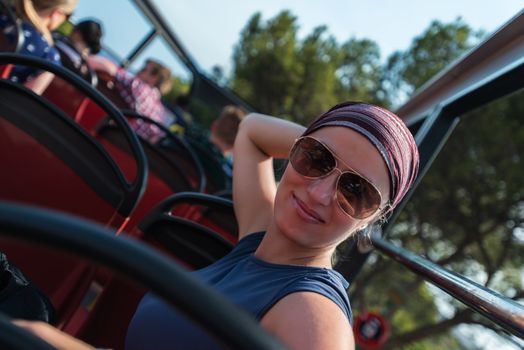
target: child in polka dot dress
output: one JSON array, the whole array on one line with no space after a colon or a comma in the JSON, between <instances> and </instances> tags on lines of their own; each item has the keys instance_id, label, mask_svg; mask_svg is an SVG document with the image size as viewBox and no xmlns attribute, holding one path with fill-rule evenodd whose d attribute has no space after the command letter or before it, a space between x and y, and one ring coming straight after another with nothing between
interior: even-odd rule
<instances>
[{"instance_id":1,"label":"child in polka dot dress","mask_svg":"<svg viewBox=\"0 0 524 350\"><path fill-rule=\"evenodd\" d=\"M56 64L61 64L59 52L54 48L54 43L50 31L54 30L69 17L76 6L78 0L65 0L43 1L34 0L30 1L26 0L20 0L15 2L17 6L16 11L17 15L23 20L22 25L23 42L18 53L35 57L42 58ZM9 79L14 82L23 84L39 93L43 92L54 76L47 72L43 73L39 70L31 67L19 66L15 66L12 70ZM14 43L17 38L17 34L15 24L11 18L5 14L0 14L0 30L6 38ZM51 7L49 3L54 3Z\"/></svg>"}]
</instances>

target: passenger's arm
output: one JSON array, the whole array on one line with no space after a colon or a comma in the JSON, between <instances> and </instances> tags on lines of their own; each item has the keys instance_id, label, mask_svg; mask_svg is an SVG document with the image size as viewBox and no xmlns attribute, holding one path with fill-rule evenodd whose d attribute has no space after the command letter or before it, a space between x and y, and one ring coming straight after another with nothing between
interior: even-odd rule
<instances>
[{"instance_id":1,"label":"passenger's arm","mask_svg":"<svg viewBox=\"0 0 524 350\"><path fill-rule=\"evenodd\" d=\"M43 72L32 79L24 83L25 86L30 89L33 90L36 94L41 95L46 89L54 78L54 74L50 72Z\"/></svg>"},{"instance_id":2,"label":"passenger's arm","mask_svg":"<svg viewBox=\"0 0 524 350\"><path fill-rule=\"evenodd\" d=\"M294 141L298 137L302 134L305 128L297 124L277 118L256 114L250 114L241 122L234 146L233 198L235 211L239 226L239 238L254 232L266 230L273 214L273 206L276 190L272 158L287 158Z\"/></svg>"},{"instance_id":3,"label":"passenger's arm","mask_svg":"<svg viewBox=\"0 0 524 350\"><path fill-rule=\"evenodd\" d=\"M261 326L274 335L291 349L310 350L353 350L355 346L351 325L342 311L333 301L319 294L311 292L296 292L288 295L271 308L261 321Z\"/></svg>"},{"instance_id":4,"label":"passenger's arm","mask_svg":"<svg viewBox=\"0 0 524 350\"><path fill-rule=\"evenodd\" d=\"M118 65L109 59L102 56L95 55L91 55L86 58L87 62L91 68L98 72L102 72L112 77L114 77L119 69Z\"/></svg>"},{"instance_id":5,"label":"passenger's arm","mask_svg":"<svg viewBox=\"0 0 524 350\"><path fill-rule=\"evenodd\" d=\"M59 350L95 350L95 348L71 336L44 322L34 321L17 320L13 323L31 332L41 338L54 347Z\"/></svg>"}]
</instances>

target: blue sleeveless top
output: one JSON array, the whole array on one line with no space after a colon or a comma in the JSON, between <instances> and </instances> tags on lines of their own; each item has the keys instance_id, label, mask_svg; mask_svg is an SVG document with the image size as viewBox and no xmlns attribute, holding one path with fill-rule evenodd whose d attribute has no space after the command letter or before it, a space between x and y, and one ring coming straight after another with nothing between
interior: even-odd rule
<instances>
[{"instance_id":1,"label":"blue sleeveless top","mask_svg":"<svg viewBox=\"0 0 524 350\"><path fill-rule=\"evenodd\" d=\"M349 285L342 275L333 270L324 268L269 263L259 259L253 255L264 235L264 231L251 234L240 240L233 250L226 256L209 266L193 273L197 277L210 284L233 302L254 316L259 322L267 311L281 299L291 293L305 291L318 293L330 299L338 305L351 323L353 318L346 290ZM175 346L180 348L203 349L213 349L220 348L215 341L191 321L180 314L173 308L151 294L146 294L140 303L128 329L126 340L126 350L151 349L171 349Z\"/></svg>"}]
</instances>

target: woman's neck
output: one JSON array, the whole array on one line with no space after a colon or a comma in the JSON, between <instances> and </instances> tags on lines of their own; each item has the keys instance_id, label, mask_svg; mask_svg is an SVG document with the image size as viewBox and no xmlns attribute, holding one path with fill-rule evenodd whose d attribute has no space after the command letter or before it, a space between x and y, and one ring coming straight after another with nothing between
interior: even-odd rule
<instances>
[{"instance_id":1,"label":"woman's neck","mask_svg":"<svg viewBox=\"0 0 524 350\"><path fill-rule=\"evenodd\" d=\"M262 241L256 251L255 256L260 259L271 263L293 265L307 266L328 268L332 268L331 257L335 248L333 247L314 248L304 247L282 234L275 224L270 224Z\"/></svg>"}]
</instances>

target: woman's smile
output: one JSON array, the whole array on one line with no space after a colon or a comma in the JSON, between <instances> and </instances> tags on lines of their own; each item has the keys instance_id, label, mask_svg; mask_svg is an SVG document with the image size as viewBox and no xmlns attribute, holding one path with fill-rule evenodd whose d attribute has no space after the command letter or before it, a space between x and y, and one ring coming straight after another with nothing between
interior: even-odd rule
<instances>
[{"instance_id":1,"label":"woman's smile","mask_svg":"<svg viewBox=\"0 0 524 350\"><path fill-rule=\"evenodd\" d=\"M297 211L298 215L307 222L315 224L324 224L325 221L319 214L309 207L292 192L292 201L293 205Z\"/></svg>"}]
</instances>

